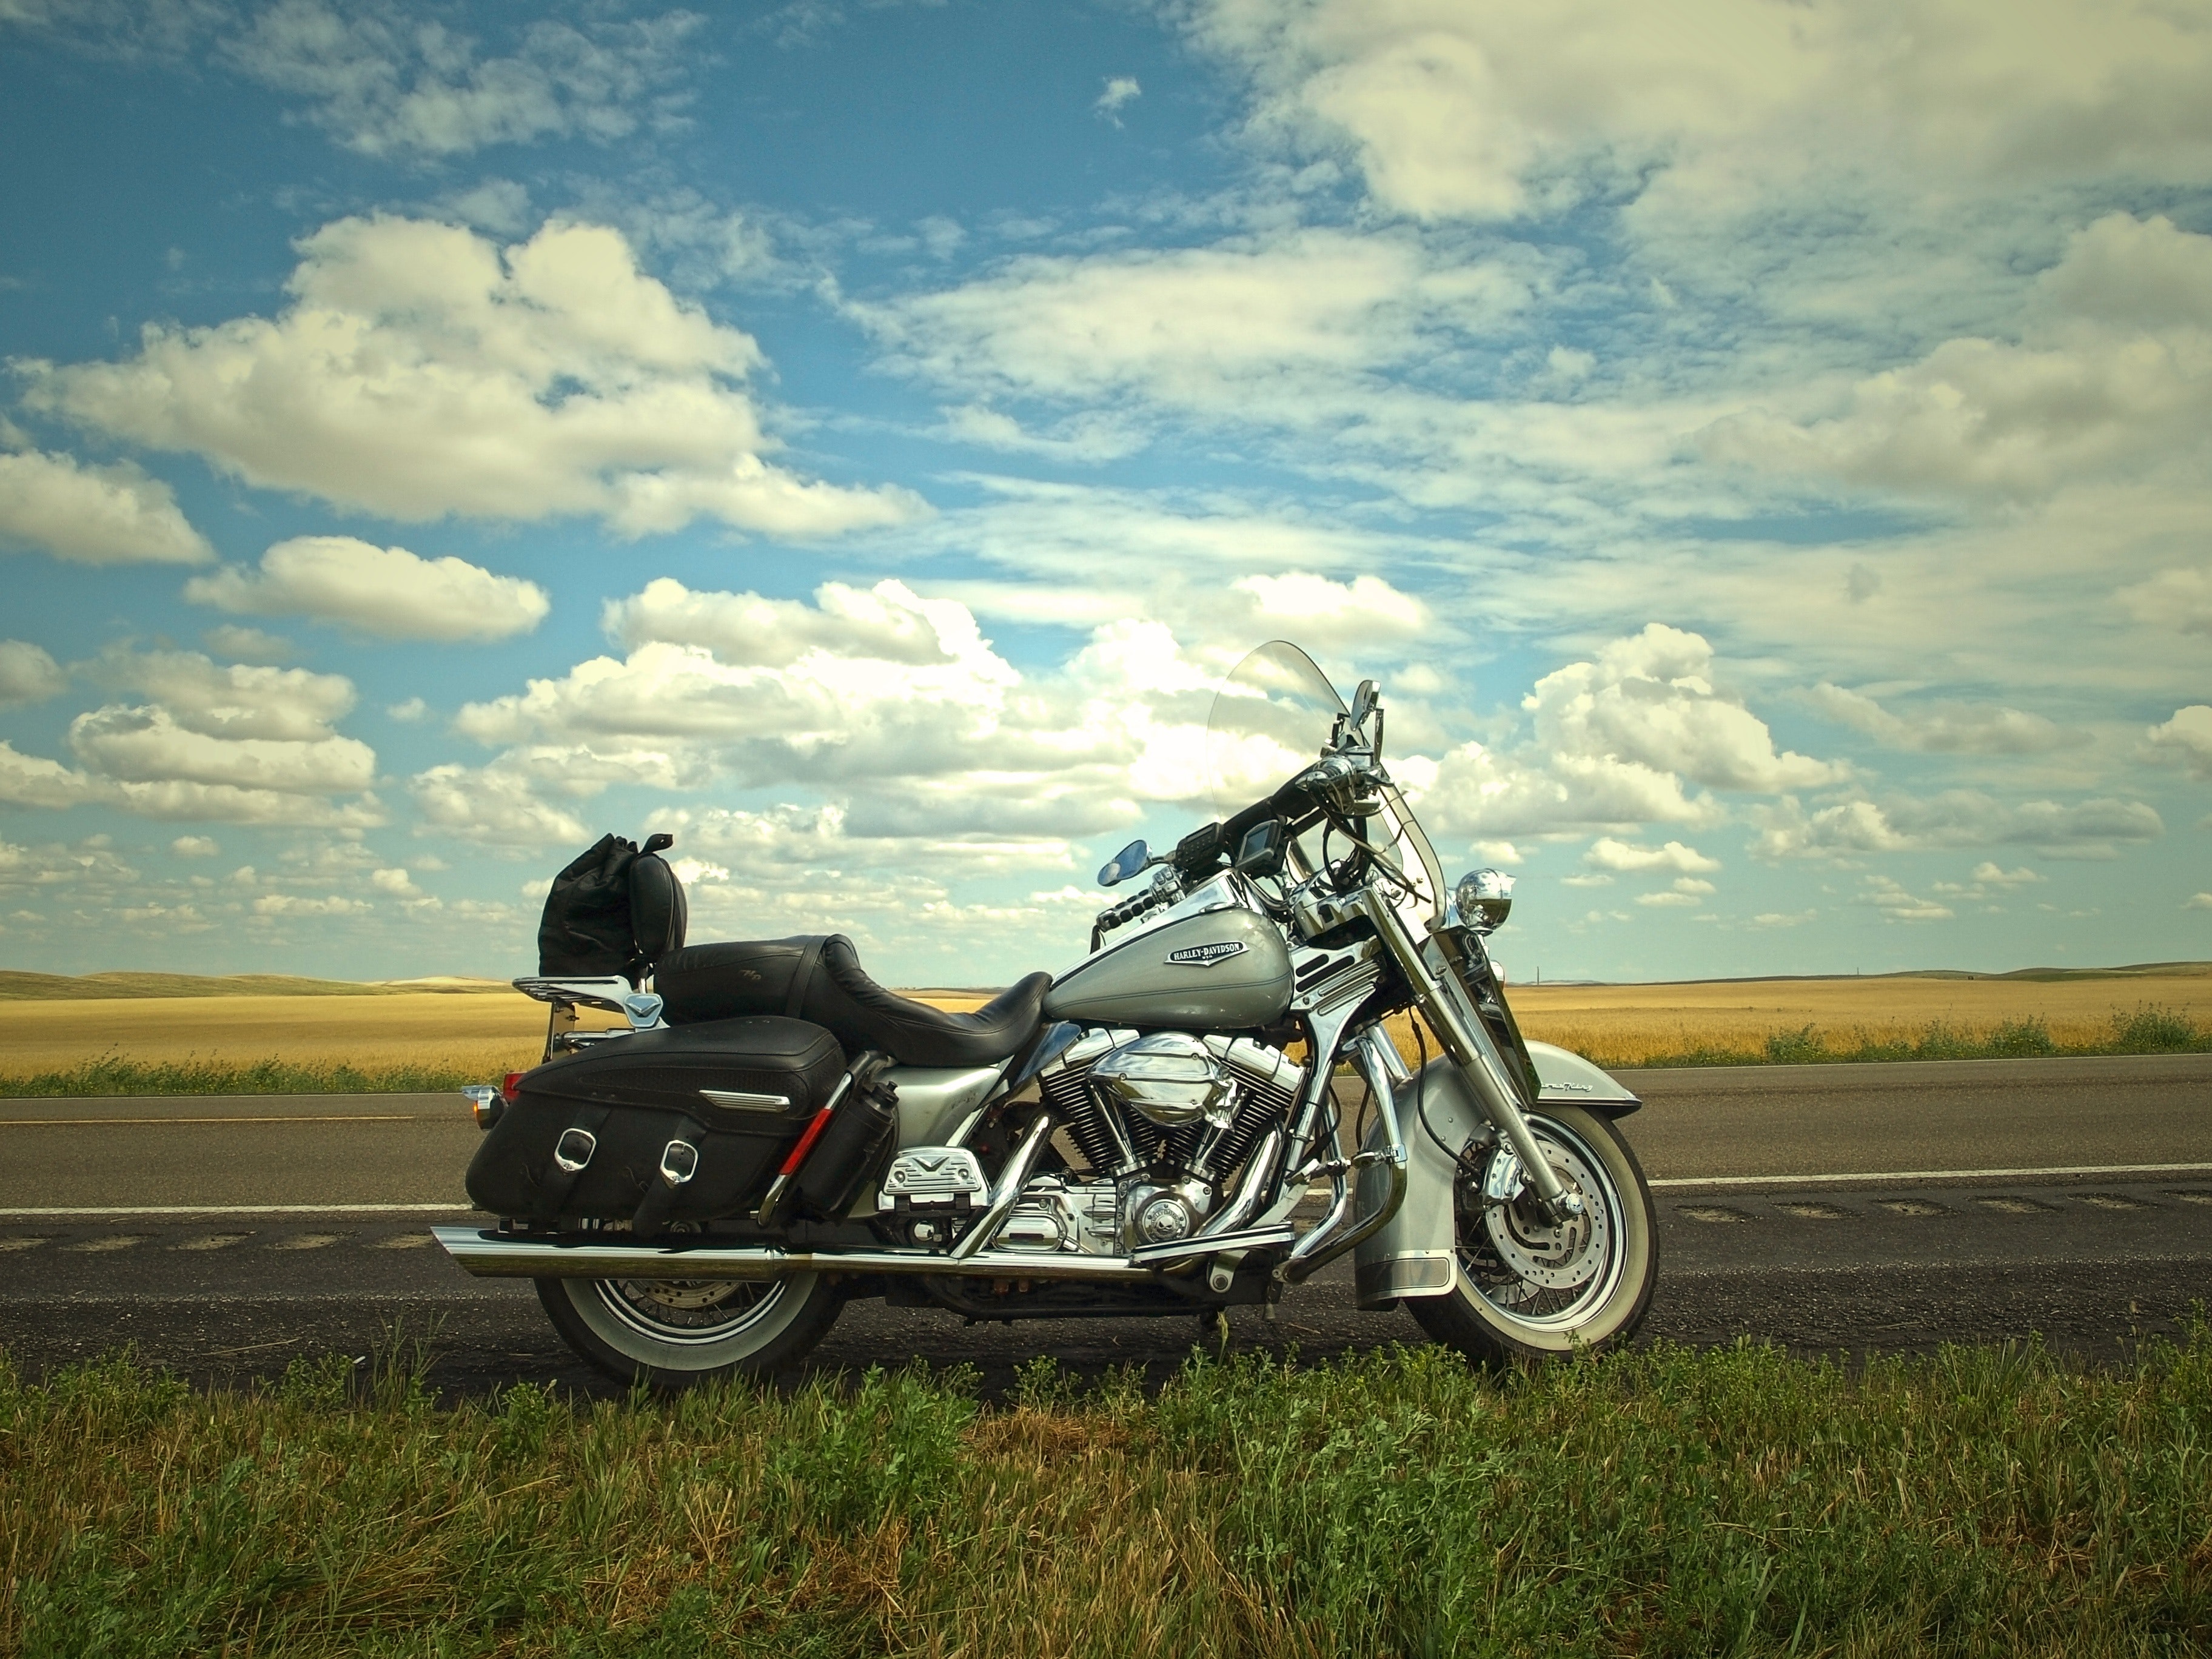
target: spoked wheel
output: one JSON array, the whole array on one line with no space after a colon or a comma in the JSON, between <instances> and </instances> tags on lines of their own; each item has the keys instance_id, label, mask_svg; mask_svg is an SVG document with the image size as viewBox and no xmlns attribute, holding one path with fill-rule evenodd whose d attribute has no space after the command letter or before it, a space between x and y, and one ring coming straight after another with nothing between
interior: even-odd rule
<instances>
[{"instance_id":1,"label":"spoked wheel","mask_svg":"<svg viewBox=\"0 0 2212 1659\"><path fill-rule=\"evenodd\" d=\"M1582 1214L1554 1225L1538 1209L1518 1158L1501 1141L1476 1173L1463 1172L1455 1184L1456 1263L1452 1291L1443 1296L1409 1298L1407 1306L1432 1338L1482 1362L1540 1357L1608 1346L1633 1334L1648 1306L1656 1270L1656 1215L1644 1176L1630 1147L1609 1120L1583 1109L1547 1103L1527 1119L1539 1146L1568 1191L1582 1197Z\"/></svg>"},{"instance_id":2,"label":"spoked wheel","mask_svg":"<svg viewBox=\"0 0 2212 1659\"><path fill-rule=\"evenodd\" d=\"M543 1279L535 1280L542 1304L557 1330L581 1358L617 1380L665 1389L682 1389L720 1374L760 1375L792 1362L815 1346L842 1308L843 1293L819 1274L796 1274L775 1281Z\"/></svg>"}]
</instances>

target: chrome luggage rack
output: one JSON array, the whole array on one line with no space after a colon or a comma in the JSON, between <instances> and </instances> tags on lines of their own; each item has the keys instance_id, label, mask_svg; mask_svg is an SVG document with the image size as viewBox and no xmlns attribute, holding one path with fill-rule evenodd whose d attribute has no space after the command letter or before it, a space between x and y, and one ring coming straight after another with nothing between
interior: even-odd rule
<instances>
[{"instance_id":1,"label":"chrome luggage rack","mask_svg":"<svg viewBox=\"0 0 2212 1659\"><path fill-rule=\"evenodd\" d=\"M548 1060L558 1054L571 1053L639 1031L663 1028L661 997L638 989L624 976L569 978L526 976L510 981L519 992L550 1006L547 1040L544 1057ZM575 1010L582 1006L623 1015L626 1025L592 1032L574 1030Z\"/></svg>"}]
</instances>

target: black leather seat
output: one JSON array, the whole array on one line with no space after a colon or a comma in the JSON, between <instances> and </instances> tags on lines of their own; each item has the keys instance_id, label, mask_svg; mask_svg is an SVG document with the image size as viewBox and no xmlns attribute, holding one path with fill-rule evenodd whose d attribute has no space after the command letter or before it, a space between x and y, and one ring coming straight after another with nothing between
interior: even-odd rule
<instances>
[{"instance_id":1,"label":"black leather seat","mask_svg":"<svg viewBox=\"0 0 2212 1659\"><path fill-rule=\"evenodd\" d=\"M1041 972L1029 975L972 1013L951 1013L899 995L878 985L863 969L852 941L842 934L695 945L677 951L656 964L653 987L664 1000L664 1016L672 1026L763 1012L789 1015L826 1027L849 1053L877 1048L905 1065L940 1067L979 1066L1005 1060L1022 1048L1037 1030L1052 975Z\"/></svg>"}]
</instances>

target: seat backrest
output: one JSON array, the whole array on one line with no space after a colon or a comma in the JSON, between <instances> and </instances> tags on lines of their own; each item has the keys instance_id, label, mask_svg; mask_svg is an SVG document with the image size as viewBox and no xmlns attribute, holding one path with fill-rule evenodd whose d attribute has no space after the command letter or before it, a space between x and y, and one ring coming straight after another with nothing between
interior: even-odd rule
<instances>
[{"instance_id":1,"label":"seat backrest","mask_svg":"<svg viewBox=\"0 0 2212 1659\"><path fill-rule=\"evenodd\" d=\"M670 865L655 851L640 854L631 865L629 874L630 927L640 961L640 973L684 947L688 923L688 905L683 885Z\"/></svg>"}]
</instances>

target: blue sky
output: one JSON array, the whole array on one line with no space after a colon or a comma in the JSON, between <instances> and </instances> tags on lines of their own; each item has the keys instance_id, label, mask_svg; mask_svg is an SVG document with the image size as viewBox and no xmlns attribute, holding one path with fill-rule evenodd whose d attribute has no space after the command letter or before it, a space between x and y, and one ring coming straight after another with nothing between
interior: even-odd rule
<instances>
[{"instance_id":1,"label":"blue sky","mask_svg":"<svg viewBox=\"0 0 2212 1659\"><path fill-rule=\"evenodd\" d=\"M1202 731L1213 684L1264 639L1302 641L1340 682L1382 681L1398 766L1451 866L1498 862L1522 883L1500 953L1520 976L1649 978L2212 957L2212 13L2174 4L1806 3L1346 0L572 7L0 0L0 961L59 972L126 967L383 976L527 971L544 880L602 830L676 833L699 939L845 930L893 981L987 984L1079 954L1103 857L1134 833L1167 840L1208 817Z\"/></svg>"}]
</instances>

